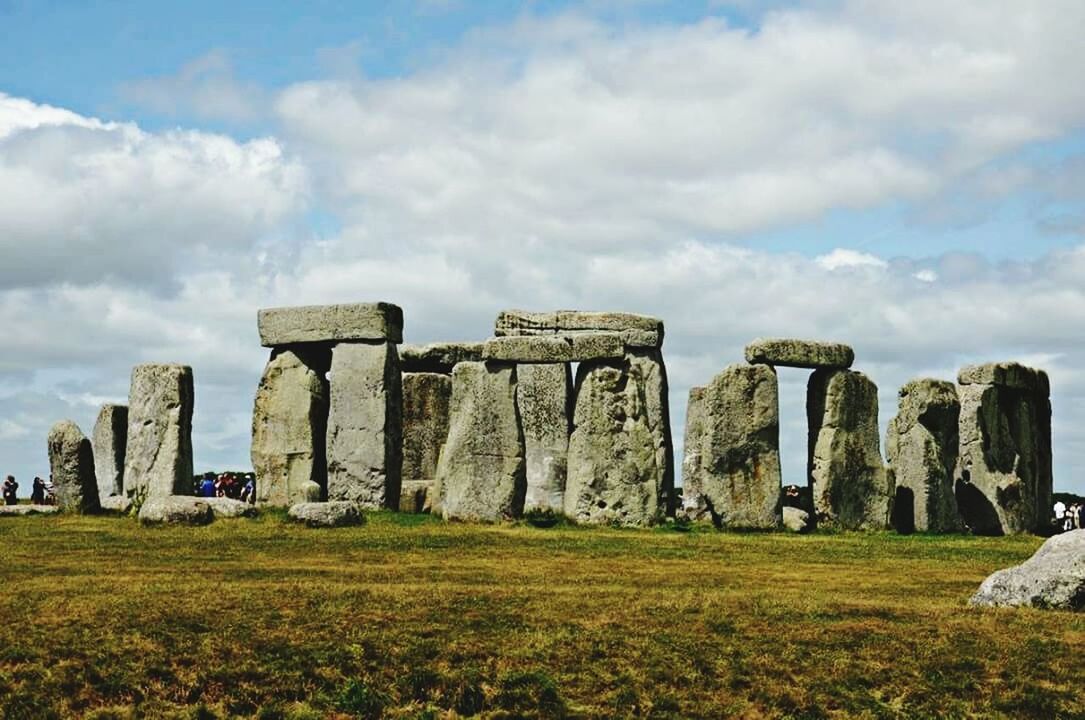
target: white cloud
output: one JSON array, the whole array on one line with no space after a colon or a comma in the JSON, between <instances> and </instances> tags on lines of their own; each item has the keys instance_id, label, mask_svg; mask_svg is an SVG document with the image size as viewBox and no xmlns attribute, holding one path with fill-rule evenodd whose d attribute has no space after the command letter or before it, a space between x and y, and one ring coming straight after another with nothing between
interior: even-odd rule
<instances>
[{"instance_id":1,"label":"white cloud","mask_svg":"<svg viewBox=\"0 0 1085 720\"><path fill-rule=\"evenodd\" d=\"M888 263L880 258L870 254L848 249L838 248L828 254L817 257L815 261L822 267L830 271L835 270L853 268L869 268L884 269L888 267Z\"/></svg>"}]
</instances>

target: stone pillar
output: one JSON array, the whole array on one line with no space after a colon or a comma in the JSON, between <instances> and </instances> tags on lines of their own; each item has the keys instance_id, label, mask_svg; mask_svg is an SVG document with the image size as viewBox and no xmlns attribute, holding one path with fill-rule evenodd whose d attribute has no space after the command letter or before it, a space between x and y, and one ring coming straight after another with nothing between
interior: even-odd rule
<instances>
[{"instance_id":1,"label":"stone pillar","mask_svg":"<svg viewBox=\"0 0 1085 720\"><path fill-rule=\"evenodd\" d=\"M401 374L396 346L391 342L352 342L337 344L332 351L329 413L327 431L327 498L332 501L350 500L367 509L398 508L401 486L402 446L402 395Z\"/></svg>"},{"instance_id":2,"label":"stone pillar","mask_svg":"<svg viewBox=\"0 0 1085 720\"><path fill-rule=\"evenodd\" d=\"M326 495L327 474L325 458L329 392L326 377L331 361L331 351L318 345L299 345L273 350L258 387L254 403L252 433L251 459L256 477L256 498L259 503L274 506L287 507L297 503L322 500Z\"/></svg>"},{"instance_id":3,"label":"stone pillar","mask_svg":"<svg viewBox=\"0 0 1085 720\"><path fill-rule=\"evenodd\" d=\"M892 492L880 452L877 387L868 377L855 371L823 368L813 372L808 385L807 408L810 438L808 465L810 489L818 522L829 522L848 529L883 529L888 527Z\"/></svg>"},{"instance_id":4,"label":"stone pillar","mask_svg":"<svg viewBox=\"0 0 1085 720\"><path fill-rule=\"evenodd\" d=\"M128 407L123 405L105 404L101 408L92 433L92 444L99 499L122 495L124 491L124 484L123 480L126 449L128 417Z\"/></svg>"},{"instance_id":5,"label":"stone pillar","mask_svg":"<svg viewBox=\"0 0 1085 720\"><path fill-rule=\"evenodd\" d=\"M463 362L456 365L452 374L452 394L449 432L438 463L436 491L439 497L440 510L444 518L475 521L495 521L516 518L522 513L526 488L523 436L516 404L516 368L513 364L493 362Z\"/></svg>"},{"instance_id":6,"label":"stone pillar","mask_svg":"<svg viewBox=\"0 0 1085 720\"><path fill-rule=\"evenodd\" d=\"M779 445L778 381L776 371L769 365L732 365L716 376L703 393L703 415L701 471L702 496L714 523L722 527L750 529L774 529L780 526L779 500L781 485L781 471Z\"/></svg>"},{"instance_id":7,"label":"stone pillar","mask_svg":"<svg viewBox=\"0 0 1085 720\"><path fill-rule=\"evenodd\" d=\"M705 520L711 518L706 501L703 465L704 409L704 387L692 387L688 395L684 433L682 471L682 498L681 517L693 521Z\"/></svg>"},{"instance_id":8,"label":"stone pillar","mask_svg":"<svg viewBox=\"0 0 1085 720\"><path fill-rule=\"evenodd\" d=\"M80 513L100 510L97 482L95 476L93 451L90 442L75 423L68 419L54 424L48 436L48 453L51 474L58 505L62 511Z\"/></svg>"},{"instance_id":9,"label":"stone pillar","mask_svg":"<svg viewBox=\"0 0 1085 720\"><path fill-rule=\"evenodd\" d=\"M958 427L960 405L954 383L930 379L920 379L908 383L900 391L899 413L889 423L886 440L886 450L890 485L896 489L891 523L900 532L953 532L962 529L954 493L953 482L958 450Z\"/></svg>"},{"instance_id":10,"label":"stone pillar","mask_svg":"<svg viewBox=\"0 0 1085 720\"><path fill-rule=\"evenodd\" d=\"M403 410L403 447L402 480L399 507L400 512L421 512L431 510L435 495L436 472L441 449L448 437L452 382L450 375L433 372L404 372L402 376Z\"/></svg>"},{"instance_id":11,"label":"stone pillar","mask_svg":"<svg viewBox=\"0 0 1085 720\"><path fill-rule=\"evenodd\" d=\"M135 500L174 495L191 495L193 478L192 444L193 380L192 369L187 366L167 364L144 364L133 369L131 382L124 476L125 493Z\"/></svg>"},{"instance_id":12,"label":"stone pillar","mask_svg":"<svg viewBox=\"0 0 1085 720\"><path fill-rule=\"evenodd\" d=\"M569 405L572 392L569 366L565 364L519 364L517 368L517 403L524 436L527 486L524 510L550 510L560 513L564 511L564 495L566 483L569 436Z\"/></svg>"},{"instance_id":13,"label":"stone pillar","mask_svg":"<svg viewBox=\"0 0 1085 720\"><path fill-rule=\"evenodd\" d=\"M958 376L961 407L959 450L955 488L957 502L965 525L975 534L1007 534L1042 531L1048 523L1052 491L1051 412L1049 380L1044 372L1014 363L1002 363L965 367Z\"/></svg>"},{"instance_id":14,"label":"stone pillar","mask_svg":"<svg viewBox=\"0 0 1085 720\"><path fill-rule=\"evenodd\" d=\"M622 361L597 361L580 363L577 374L575 407L569 449L568 476L565 497L565 514L578 522L632 526L648 525L661 521L670 509L668 505L673 495L673 452L670 435L666 372L658 350L631 350Z\"/></svg>"}]
</instances>

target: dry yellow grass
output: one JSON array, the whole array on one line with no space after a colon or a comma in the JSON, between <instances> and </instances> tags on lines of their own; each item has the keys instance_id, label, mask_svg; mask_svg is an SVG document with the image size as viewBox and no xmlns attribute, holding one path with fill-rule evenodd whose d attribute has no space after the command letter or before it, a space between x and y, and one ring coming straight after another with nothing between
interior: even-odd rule
<instances>
[{"instance_id":1,"label":"dry yellow grass","mask_svg":"<svg viewBox=\"0 0 1085 720\"><path fill-rule=\"evenodd\" d=\"M220 521L206 528L142 528L129 518L25 518L0 522L4 561L0 571L0 702L4 717L453 717L475 713L488 717L887 717L1085 717L1085 617L1079 614L968 609L966 600L987 573L1027 558L1041 542L1037 538L903 537L888 534L790 535L457 525L421 517L377 514L362 528L321 531L292 526L274 513L259 520Z\"/></svg>"}]
</instances>

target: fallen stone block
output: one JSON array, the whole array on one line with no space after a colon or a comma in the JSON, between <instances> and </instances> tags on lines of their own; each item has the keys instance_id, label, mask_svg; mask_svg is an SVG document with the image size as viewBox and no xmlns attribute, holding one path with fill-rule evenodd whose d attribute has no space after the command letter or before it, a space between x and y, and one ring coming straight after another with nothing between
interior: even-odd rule
<instances>
[{"instance_id":1,"label":"fallen stone block","mask_svg":"<svg viewBox=\"0 0 1085 720\"><path fill-rule=\"evenodd\" d=\"M568 364L525 364L517 366L516 397L524 439L526 471L526 491L524 511L543 510L563 512L566 481L570 427L569 410L572 392L572 384Z\"/></svg>"},{"instance_id":2,"label":"fallen stone block","mask_svg":"<svg viewBox=\"0 0 1085 720\"><path fill-rule=\"evenodd\" d=\"M237 499L225 497L209 497L198 499L208 504L211 508L215 518L236 518L245 517L249 518L258 516L259 511L255 505Z\"/></svg>"},{"instance_id":3,"label":"fallen stone block","mask_svg":"<svg viewBox=\"0 0 1085 720\"><path fill-rule=\"evenodd\" d=\"M59 513L62 509L55 505L21 504L16 505L0 505L0 517L21 517L35 515L50 515Z\"/></svg>"},{"instance_id":4,"label":"fallen stone block","mask_svg":"<svg viewBox=\"0 0 1085 720\"><path fill-rule=\"evenodd\" d=\"M93 452L91 444L76 424L68 419L55 424L48 435L48 454L52 479L54 484L57 505L65 512L92 513L100 509L97 481L95 477Z\"/></svg>"},{"instance_id":5,"label":"fallen stone block","mask_svg":"<svg viewBox=\"0 0 1085 720\"><path fill-rule=\"evenodd\" d=\"M390 303L366 303L288 307L261 309L258 313L258 327L262 345L272 347L301 343L330 343L356 341L383 341L398 343L402 342L403 315L400 307Z\"/></svg>"},{"instance_id":6,"label":"fallen stone block","mask_svg":"<svg viewBox=\"0 0 1085 720\"><path fill-rule=\"evenodd\" d=\"M125 495L115 495L106 497L100 499L101 510L104 512L119 514L127 514L131 509L133 501Z\"/></svg>"},{"instance_id":7,"label":"fallen stone block","mask_svg":"<svg viewBox=\"0 0 1085 720\"><path fill-rule=\"evenodd\" d=\"M192 369L187 366L167 364L146 364L136 366L132 371L128 418L124 476L124 493L135 500L181 495L191 491L193 473L192 466L192 420L194 391Z\"/></svg>"},{"instance_id":8,"label":"fallen stone block","mask_svg":"<svg viewBox=\"0 0 1085 720\"><path fill-rule=\"evenodd\" d=\"M590 361L623 358L626 349L618 333L591 333L589 334L553 336L513 336L492 338L486 341L483 348L483 357L487 360L515 362L520 364L539 363L547 364Z\"/></svg>"},{"instance_id":9,"label":"fallen stone block","mask_svg":"<svg viewBox=\"0 0 1085 720\"><path fill-rule=\"evenodd\" d=\"M809 531L812 525L809 513L799 508L785 505L782 509L782 523L784 528L792 532L801 533L805 533Z\"/></svg>"},{"instance_id":10,"label":"fallen stone block","mask_svg":"<svg viewBox=\"0 0 1085 720\"><path fill-rule=\"evenodd\" d=\"M123 495L123 479L126 449L128 417L128 407L124 405L104 404L100 410L92 434L92 445L99 496L100 500L113 496Z\"/></svg>"},{"instance_id":11,"label":"fallen stone block","mask_svg":"<svg viewBox=\"0 0 1085 720\"><path fill-rule=\"evenodd\" d=\"M356 504L349 501L330 501L314 503L301 503L291 506L288 512L288 517L292 520L303 523L310 527L342 527L363 525L366 520Z\"/></svg>"},{"instance_id":12,"label":"fallen stone block","mask_svg":"<svg viewBox=\"0 0 1085 720\"><path fill-rule=\"evenodd\" d=\"M402 344L398 349L403 373L435 373L450 374L457 363L471 361L476 362L482 360L483 342L443 342L420 345Z\"/></svg>"},{"instance_id":13,"label":"fallen stone block","mask_svg":"<svg viewBox=\"0 0 1085 720\"><path fill-rule=\"evenodd\" d=\"M138 514L139 521L143 524L175 524L206 525L213 520L214 514L211 506L206 499L188 496L151 497L143 503Z\"/></svg>"},{"instance_id":14,"label":"fallen stone block","mask_svg":"<svg viewBox=\"0 0 1085 720\"><path fill-rule=\"evenodd\" d=\"M661 346L664 338L663 321L653 317L628 313L576 311L532 312L517 310L507 310L500 313L495 323L495 336L510 336L587 333L596 332L617 332L627 348L657 348Z\"/></svg>"},{"instance_id":15,"label":"fallen stone block","mask_svg":"<svg viewBox=\"0 0 1085 720\"><path fill-rule=\"evenodd\" d=\"M992 385L1031 392L1045 398L1050 396L1050 383L1046 372L1014 362L1001 362L967 366L961 369L958 374L958 383L962 385Z\"/></svg>"},{"instance_id":16,"label":"fallen stone block","mask_svg":"<svg viewBox=\"0 0 1085 720\"><path fill-rule=\"evenodd\" d=\"M1085 530L1075 530L1049 538L1032 557L1020 565L998 571L986 578L969 602L974 606L1011 607L1028 607L1078 611L1085 610Z\"/></svg>"},{"instance_id":17,"label":"fallen stone block","mask_svg":"<svg viewBox=\"0 0 1085 720\"><path fill-rule=\"evenodd\" d=\"M854 363L854 350L845 344L787 339L756 339L745 348L745 357L748 363L809 369L847 369Z\"/></svg>"}]
</instances>

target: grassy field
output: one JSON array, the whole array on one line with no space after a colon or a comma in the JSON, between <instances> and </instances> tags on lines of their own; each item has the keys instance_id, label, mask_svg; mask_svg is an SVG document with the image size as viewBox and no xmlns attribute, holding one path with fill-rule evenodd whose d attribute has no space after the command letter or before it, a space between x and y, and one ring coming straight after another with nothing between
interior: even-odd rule
<instances>
[{"instance_id":1,"label":"grassy field","mask_svg":"<svg viewBox=\"0 0 1085 720\"><path fill-rule=\"evenodd\" d=\"M11 518L0 521L0 707L4 718L93 717L428 718L451 717L885 717L1085 717L1085 616L1066 613L970 610L965 602L986 574L1029 557L1041 541L1035 538L905 537L887 534L787 535L446 524L423 516L376 514L360 529L314 530L288 525L281 516L215 523L205 528L142 528L129 518Z\"/></svg>"}]
</instances>

